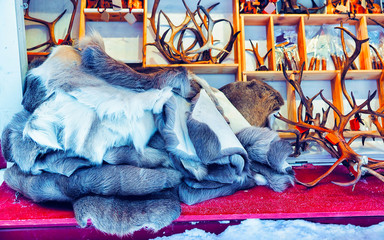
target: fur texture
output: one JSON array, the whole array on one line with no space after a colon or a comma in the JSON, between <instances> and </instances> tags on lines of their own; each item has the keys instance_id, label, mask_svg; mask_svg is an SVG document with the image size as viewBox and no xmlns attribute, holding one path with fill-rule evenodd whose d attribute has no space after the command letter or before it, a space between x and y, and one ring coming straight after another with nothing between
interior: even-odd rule
<instances>
[{"instance_id":1,"label":"fur texture","mask_svg":"<svg viewBox=\"0 0 384 240\"><path fill-rule=\"evenodd\" d=\"M168 226L175 219L180 215L181 211L179 200L165 195L161 197L155 197L151 196L145 199L139 200L135 200L124 198L97 196L86 196L75 201L73 206L76 214L75 216L80 226L85 228L88 219L91 219L94 226L104 232L121 236L129 234L142 228L146 228L157 231L164 227Z\"/></svg>"},{"instance_id":2,"label":"fur texture","mask_svg":"<svg viewBox=\"0 0 384 240\"><path fill-rule=\"evenodd\" d=\"M69 46L57 46L45 62L28 72L23 103L25 110L17 114L4 130L2 137L2 150L7 160L16 163L5 171L4 179L9 186L36 202L53 201L68 201L73 203L75 214L80 226L85 226L89 218L99 230L121 236L145 227L157 230L169 224L180 215L180 200L190 205L213 198L231 194L241 189L249 188L257 184L266 185L277 191L282 191L293 182L293 172L285 161L291 150L290 145L279 139L277 134L267 129L251 127L244 120L236 127L237 137L227 124L228 120L237 121L240 115L232 116L233 107L220 108L222 103L229 105L228 101L219 101L224 97L216 98L219 91L212 89L206 82L184 68L153 69L137 72L126 65L111 58L105 53L102 38L96 34L80 43L81 53ZM189 90L192 82L202 87L198 94ZM188 98L193 95L197 97L190 103ZM230 118L223 117L223 109L225 114L229 113Z\"/></svg>"},{"instance_id":3,"label":"fur texture","mask_svg":"<svg viewBox=\"0 0 384 240\"><path fill-rule=\"evenodd\" d=\"M263 127L268 126L268 116L275 111L279 110L284 103L284 101L280 93L267 84L262 81L258 80L251 80L253 81L241 82L234 82L226 85L219 89L221 90L229 100L239 111L247 120L251 125L256 126Z\"/></svg>"},{"instance_id":4,"label":"fur texture","mask_svg":"<svg viewBox=\"0 0 384 240\"><path fill-rule=\"evenodd\" d=\"M140 168L128 165L106 165L84 169L80 169L75 172L69 177L58 174L44 172L39 175L32 175L23 173L17 165L15 165L5 171L4 178L5 182L11 187L36 202L49 201L71 201L87 195L94 194L108 196L141 196L153 193L169 188L175 187L180 183L181 175L178 171L163 168L153 169Z\"/></svg>"},{"instance_id":5,"label":"fur texture","mask_svg":"<svg viewBox=\"0 0 384 240\"><path fill-rule=\"evenodd\" d=\"M159 71L146 74L147 73L139 73L123 63L116 60L107 55L104 51L103 48L98 45L87 45L82 52L82 64L83 70L87 72L103 79L113 85L139 90L147 90L152 88L161 89L167 86L171 87L177 93L184 97L187 96L190 90L190 86L186 68L180 67L171 68L161 69Z\"/></svg>"}]
</instances>

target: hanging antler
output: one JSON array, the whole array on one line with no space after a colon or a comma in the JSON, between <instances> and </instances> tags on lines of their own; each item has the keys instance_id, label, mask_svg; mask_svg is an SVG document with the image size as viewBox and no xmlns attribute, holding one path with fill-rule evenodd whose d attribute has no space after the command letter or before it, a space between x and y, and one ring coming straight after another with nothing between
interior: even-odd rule
<instances>
[{"instance_id":1,"label":"hanging antler","mask_svg":"<svg viewBox=\"0 0 384 240\"><path fill-rule=\"evenodd\" d=\"M353 94L350 97L345 88L345 76L352 63L360 53L361 48L361 44L367 41L367 39L359 40L351 33L343 27L336 27L342 31L344 31L352 37L356 43L356 48L354 52L350 57L346 54L346 61L341 71L342 89L344 95L348 100L352 108L350 112L344 115L335 105L326 99L321 91L312 98L305 97L301 88L301 77L297 80L293 77L287 75L284 68L284 75L286 80L293 86L300 97L301 101L298 110L298 118L297 122L288 119L279 114L275 117L289 124L296 126L297 130L290 131L296 133L295 154L299 154L298 150L302 147L305 142L312 141L317 142L320 146L337 159L333 165L323 174L314 180L308 183L304 183L297 180L300 184L310 187L314 186L319 182L326 177L341 163L346 166L355 178L348 183L332 182L338 185L345 186L355 185L359 180L363 173L368 172L375 176L384 182L384 176L374 170L380 168L384 168L384 161L368 158L357 153L349 146L357 137L353 138L347 142L343 135L345 128L352 117L358 114L362 113L380 117L384 116L382 108L377 111L372 110L370 104L377 92L372 93L368 93L368 99L358 106ZM313 114L312 101L319 95L324 102L329 106L327 110L323 111L322 120L319 113L313 119ZM339 121L335 123L332 129L325 126L330 109L332 109L338 117ZM304 121L302 118L302 108L306 107L306 113ZM361 134L358 137L368 137L372 135ZM302 75L303 67L299 72L300 76Z\"/></svg>"},{"instance_id":2,"label":"hanging antler","mask_svg":"<svg viewBox=\"0 0 384 240\"><path fill-rule=\"evenodd\" d=\"M62 40L61 38L60 42L56 40L56 39L54 31L56 23L61 19L66 12L68 10L65 10L55 19L51 22L50 22L40 19L32 17L29 14L29 7L26 10L25 9L24 19L29 21L36 22L42 24L47 27L49 36L49 39L45 42L43 43L27 49L29 51L31 51L46 46L43 51L47 50L53 46L65 44L63 45L72 45L72 40L70 35L72 30L75 15L78 2L78 0L70 0L73 6L73 10L72 11L68 29L66 34ZM30 0L27 0L27 3L28 7L30 4Z\"/></svg>"},{"instance_id":3,"label":"hanging antler","mask_svg":"<svg viewBox=\"0 0 384 240\"><path fill-rule=\"evenodd\" d=\"M225 19L213 20L210 15L210 11L220 3L214 4L207 9L206 9L200 5L200 0L197 4L197 9L192 12L186 4L184 0L182 1L186 9L186 14L184 19L180 25L174 25L168 16L161 10L158 15L157 19L158 23L155 23L156 15L160 0L155 0L152 10L152 14L149 20L151 27L155 34L155 41L152 43L148 43L145 45L151 45L156 47L162 55L166 58L169 63L221 63L227 56L231 50L239 32L233 34L233 27L230 21ZM215 24L220 22L227 22L231 29L230 38L224 48L215 47L212 33ZM192 32L195 37L194 41L185 49L183 45L183 39L186 31ZM160 36L159 29L160 15L164 16L170 28L167 30ZM212 50L218 50L219 52L216 56L212 55ZM170 36L166 42L165 40L169 32ZM196 18L196 14L199 18L199 22ZM193 22L193 27L189 25ZM200 11L204 13L202 15Z\"/></svg>"}]
</instances>

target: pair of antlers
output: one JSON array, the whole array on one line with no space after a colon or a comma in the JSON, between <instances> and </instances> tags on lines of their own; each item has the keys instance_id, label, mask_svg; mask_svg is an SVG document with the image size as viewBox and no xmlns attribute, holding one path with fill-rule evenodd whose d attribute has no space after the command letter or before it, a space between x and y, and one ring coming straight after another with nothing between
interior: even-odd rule
<instances>
[{"instance_id":1,"label":"pair of antlers","mask_svg":"<svg viewBox=\"0 0 384 240\"><path fill-rule=\"evenodd\" d=\"M68 45L72 45L73 42L71 38L71 33L73 25L75 15L78 3L78 0L70 0L71 4L72 2L73 8L69 24L66 34L63 39L57 40L56 41L55 33L54 29L56 24L63 16L66 13L67 9L62 12L58 17L51 22L50 22L30 16L29 11L30 1L32 0L27 0L27 6L29 6L25 9L24 18L25 20L34 22L39 23L45 26L48 30L48 35L49 39L45 42L37 45L33 47L26 49L29 51L35 50L41 48L45 46L44 50L42 51L46 51L53 46L64 44Z\"/></svg>"},{"instance_id":2,"label":"pair of antlers","mask_svg":"<svg viewBox=\"0 0 384 240\"><path fill-rule=\"evenodd\" d=\"M152 14L149 19L151 27L155 35L155 39L153 43L148 43L145 45L151 45L156 47L159 51L167 60L170 64L193 63L221 63L229 54L237 37L240 32L234 33L232 23L226 19L213 20L210 15L210 11L220 3L217 3L206 9L200 5L200 0L197 4L197 9L192 12L185 2L186 1L182 0L183 4L186 9L186 15L181 24L176 26L165 13L161 9L157 17L157 25L156 22L156 14L160 1L161 0L155 0L152 10ZM226 22L230 27L230 38L224 48L219 48L214 46L213 31L214 25L221 22ZM187 31L191 32L195 38L192 44L187 47L184 47L183 41ZM170 28L160 35L160 17L162 14L165 18ZM212 55L212 50L216 50L219 52L215 55ZM166 40L167 36L170 31L170 37ZM198 19L195 18L197 14Z\"/></svg>"},{"instance_id":3,"label":"pair of antlers","mask_svg":"<svg viewBox=\"0 0 384 240\"><path fill-rule=\"evenodd\" d=\"M350 146L353 141L358 138L377 137L376 135L362 134L356 135L347 142L343 134L346 126L351 118L360 114L369 114L373 118L384 117L384 106L374 112L370 105L377 92L372 93L368 93L368 99L358 106L352 92L349 96L345 86L345 78L348 70L361 51L362 44L368 41L368 39L360 40L348 30L342 27L335 27L342 31L342 41L344 41L344 32L351 36L356 45L354 52L349 57L346 53L344 63L341 72L341 86L342 92L351 107L351 111L344 115L337 107L323 96L322 90L311 99L305 96L300 85L301 84L304 65L302 65L301 70L288 76L284 66L283 71L285 78L294 88L300 97L301 101L298 107L298 121L296 122L288 119L279 114L275 117L297 128L293 130L285 130L296 134L295 150L294 155L300 155L300 149L304 150L310 141L316 142L333 157L337 158L337 161L323 174L314 180L308 183L298 182L306 186L311 187L316 185L320 181L330 174L340 163L344 164L354 176L353 180L346 183L334 182L336 185L345 186L355 185L360 179L364 172L368 172L375 176L384 182L384 177L374 170L384 167L384 161L368 158L357 153ZM328 110L323 110L322 117L318 112L314 117L312 101L319 96L328 106ZM335 121L334 128L325 127L330 109L334 111L338 118L338 122ZM377 126L382 139L384 137L384 131L378 122ZM303 120L303 109L305 106L305 116ZM298 80L294 77L299 74Z\"/></svg>"}]
</instances>

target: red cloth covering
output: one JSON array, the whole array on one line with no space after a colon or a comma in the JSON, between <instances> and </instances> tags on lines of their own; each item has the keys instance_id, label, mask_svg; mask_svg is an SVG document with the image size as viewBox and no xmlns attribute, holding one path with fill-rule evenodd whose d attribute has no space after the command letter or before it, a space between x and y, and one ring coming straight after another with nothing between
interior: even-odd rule
<instances>
[{"instance_id":1,"label":"red cloth covering","mask_svg":"<svg viewBox=\"0 0 384 240\"><path fill-rule=\"evenodd\" d=\"M1 140L0 142L0 169L6 168L7 166L6 161L2 154L1 145Z\"/></svg>"},{"instance_id":2,"label":"red cloth covering","mask_svg":"<svg viewBox=\"0 0 384 240\"><path fill-rule=\"evenodd\" d=\"M342 187L331 183L331 181L348 181L352 179L344 166L338 166L333 173L313 188L307 188L300 185L296 185L281 193L275 192L266 187L259 186L252 189L238 192L233 195L214 199L190 206L182 204L182 214L177 221L230 220L238 220L250 218L271 219L341 217L378 216L384 216L384 183L372 176L365 176L357 183L354 190L350 187ZM12 226L76 225L73 212L69 204L56 205L52 204L39 205L17 194L4 183L0 188L0 229ZM327 170L329 166L306 166L294 168L299 181L308 182L316 178Z\"/></svg>"}]
</instances>

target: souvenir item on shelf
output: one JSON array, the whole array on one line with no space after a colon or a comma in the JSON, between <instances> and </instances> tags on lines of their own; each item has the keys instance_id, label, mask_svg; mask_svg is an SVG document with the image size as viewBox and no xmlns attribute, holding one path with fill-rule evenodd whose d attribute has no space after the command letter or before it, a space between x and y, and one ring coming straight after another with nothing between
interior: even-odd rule
<instances>
[{"instance_id":1,"label":"souvenir item on shelf","mask_svg":"<svg viewBox=\"0 0 384 240\"><path fill-rule=\"evenodd\" d=\"M77 7L79 0L69 0L73 6L71 16L67 30L65 36L61 39L56 39L55 32L55 28L56 24L63 16L68 10L65 10L51 22L41 19L30 16L29 9L30 4L32 0L27 0L26 5L24 16L25 20L33 22L44 25L47 29L49 39L43 43L37 45L33 47L28 48L27 51L40 50L42 49L43 52L48 51L52 47L58 45L72 45L73 42L71 38L71 33L73 26L75 16Z\"/></svg>"},{"instance_id":2,"label":"souvenir item on shelf","mask_svg":"<svg viewBox=\"0 0 384 240\"><path fill-rule=\"evenodd\" d=\"M113 0L87 0L86 8L94 8L103 9L116 7L117 5L114 4ZM139 9L143 7L142 0L121 0L121 7L124 8L135 9Z\"/></svg>"},{"instance_id":3,"label":"souvenir item on shelf","mask_svg":"<svg viewBox=\"0 0 384 240\"><path fill-rule=\"evenodd\" d=\"M253 44L251 40L249 40L251 45L252 49L246 49L246 51L248 51L252 52L255 58L256 66L256 71L268 71L268 69L265 65L265 61L269 54L271 53L272 49L269 49L265 55L264 56L260 56L258 47L258 43L256 43L256 46Z\"/></svg>"},{"instance_id":4,"label":"souvenir item on shelf","mask_svg":"<svg viewBox=\"0 0 384 240\"><path fill-rule=\"evenodd\" d=\"M242 13L261 14L259 13L268 14L275 14L276 12L276 2L279 0L265 0L261 1L255 0L240 0L239 3L239 12Z\"/></svg>"},{"instance_id":5,"label":"souvenir item on shelf","mask_svg":"<svg viewBox=\"0 0 384 240\"><path fill-rule=\"evenodd\" d=\"M149 18L151 27L156 36L154 42L145 44L148 46L155 46L159 51L167 60L170 64L191 63L221 63L229 54L232 50L235 40L240 32L235 33L231 22L226 19L213 20L209 13L220 3L217 3L205 9L202 5L198 5L196 11L191 11L184 0L183 3L187 11L184 20L180 25L176 26L162 9L157 15L157 10L160 0L156 0L152 8L152 16ZM230 29L229 34L229 39L224 48L217 47L212 43L214 42L213 29L216 24L224 21ZM184 39L187 30L194 34L195 38L192 44L185 46ZM161 27L160 18L162 14L165 18L170 28L161 34L160 25ZM171 36L166 41L168 33ZM216 55L212 50L219 52Z\"/></svg>"}]
</instances>

